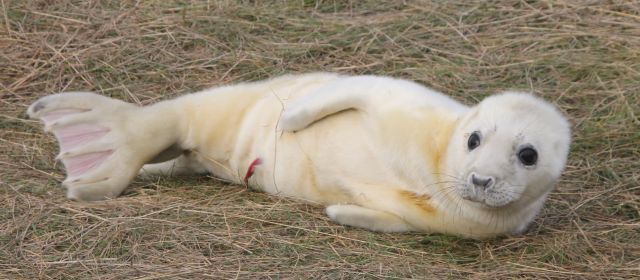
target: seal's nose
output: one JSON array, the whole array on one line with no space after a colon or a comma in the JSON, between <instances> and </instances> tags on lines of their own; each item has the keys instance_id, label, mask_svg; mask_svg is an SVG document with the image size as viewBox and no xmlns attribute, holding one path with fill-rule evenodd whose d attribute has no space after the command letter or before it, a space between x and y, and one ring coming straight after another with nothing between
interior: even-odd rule
<instances>
[{"instance_id":1,"label":"seal's nose","mask_svg":"<svg viewBox=\"0 0 640 280\"><path fill-rule=\"evenodd\" d=\"M485 176L479 175L475 173L471 173L471 183L476 186L485 189L490 187L494 184L495 180L493 177L489 176Z\"/></svg>"}]
</instances>

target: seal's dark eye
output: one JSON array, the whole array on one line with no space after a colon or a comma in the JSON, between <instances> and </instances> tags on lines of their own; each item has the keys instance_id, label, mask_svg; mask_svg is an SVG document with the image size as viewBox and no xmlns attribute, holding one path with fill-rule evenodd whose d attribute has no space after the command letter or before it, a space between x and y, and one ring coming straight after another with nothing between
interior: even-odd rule
<instances>
[{"instance_id":1,"label":"seal's dark eye","mask_svg":"<svg viewBox=\"0 0 640 280\"><path fill-rule=\"evenodd\" d=\"M535 165L537 161L538 155L535 149L528 147L523 149L518 152L518 157L521 162L526 166L530 166Z\"/></svg>"},{"instance_id":2,"label":"seal's dark eye","mask_svg":"<svg viewBox=\"0 0 640 280\"><path fill-rule=\"evenodd\" d=\"M474 132L469 136L468 143L467 143L469 151L470 151L476 148L480 145L480 136L478 131Z\"/></svg>"}]
</instances>

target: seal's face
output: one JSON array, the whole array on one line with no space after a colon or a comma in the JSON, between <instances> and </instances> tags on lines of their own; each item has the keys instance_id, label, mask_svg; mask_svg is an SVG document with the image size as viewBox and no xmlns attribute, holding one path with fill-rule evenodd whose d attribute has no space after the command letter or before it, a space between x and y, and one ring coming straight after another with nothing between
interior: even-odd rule
<instances>
[{"instance_id":1,"label":"seal's face","mask_svg":"<svg viewBox=\"0 0 640 280\"><path fill-rule=\"evenodd\" d=\"M566 160L570 138L568 124L564 117L552 106L532 96L526 94L508 93L489 97L475 107L462 119L451 144L456 145L452 164L457 165L455 177L459 180L455 187L456 193L463 199L477 203L482 206L495 208L509 205L518 201L527 204L544 197L551 189L563 170Z\"/></svg>"}]
</instances>

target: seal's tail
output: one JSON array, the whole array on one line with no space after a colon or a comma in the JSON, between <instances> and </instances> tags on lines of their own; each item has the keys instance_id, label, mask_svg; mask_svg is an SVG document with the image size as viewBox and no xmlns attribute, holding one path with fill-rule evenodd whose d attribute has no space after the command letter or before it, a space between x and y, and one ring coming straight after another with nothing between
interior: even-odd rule
<instances>
[{"instance_id":1,"label":"seal's tail","mask_svg":"<svg viewBox=\"0 0 640 280\"><path fill-rule=\"evenodd\" d=\"M67 188L67 198L82 200L101 200L118 196L134 178L144 163L150 162L155 157L160 155L164 160L180 155L180 150L175 148L178 138L178 115L173 113L174 109L162 103L147 107L142 107L89 92L73 92L47 96L33 103L28 109L29 116L44 121L46 131L53 132L58 141L60 152L57 158L64 164L67 176L62 185ZM164 150L171 151L170 155L163 154Z\"/></svg>"}]
</instances>

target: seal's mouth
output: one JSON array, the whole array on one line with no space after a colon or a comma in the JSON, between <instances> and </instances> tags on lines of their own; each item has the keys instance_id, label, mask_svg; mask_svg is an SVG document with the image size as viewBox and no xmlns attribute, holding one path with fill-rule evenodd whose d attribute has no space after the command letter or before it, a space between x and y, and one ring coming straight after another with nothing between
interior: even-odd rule
<instances>
[{"instance_id":1,"label":"seal's mouth","mask_svg":"<svg viewBox=\"0 0 640 280\"><path fill-rule=\"evenodd\" d=\"M504 190L509 189L502 186L496 186L489 188L483 188L470 184L466 183L461 185L457 188L460 197L468 201L476 203L480 206L491 208L499 208L504 207L512 203L517 200L517 196L512 193Z\"/></svg>"},{"instance_id":2,"label":"seal's mouth","mask_svg":"<svg viewBox=\"0 0 640 280\"><path fill-rule=\"evenodd\" d=\"M475 202L488 206L492 206L486 203L486 198L478 196L470 196L468 197L462 197L465 199L469 201Z\"/></svg>"},{"instance_id":3,"label":"seal's mouth","mask_svg":"<svg viewBox=\"0 0 640 280\"><path fill-rule=\"evenodd\" d=\"M504 206L502 205L495 205L487 202L486 198L470 197L471 198L466 198L464 199L475 203L479 205L480 206L487 208L500 208Z\"/></svg>"},{"instance_id":4,"label":"seal's mouth","mask_svg":"<svg viewBox=\"0 0 640 280\"><path fill-rule=\"evenodd\" d=\"M487 199L485 194L483 193L477 193L469 194L465 192L465 193L461 195L462 198L468 201L474 202L482 206L483 206L491 208L495 208L497 207L488 203L487 204ZM473 189L473 186L468 186L468 187Z\"/></svg>"}]
</instances>

